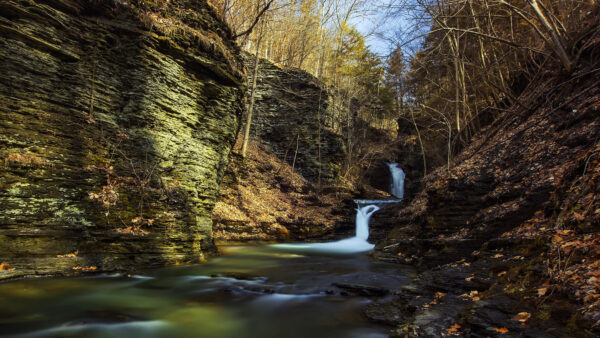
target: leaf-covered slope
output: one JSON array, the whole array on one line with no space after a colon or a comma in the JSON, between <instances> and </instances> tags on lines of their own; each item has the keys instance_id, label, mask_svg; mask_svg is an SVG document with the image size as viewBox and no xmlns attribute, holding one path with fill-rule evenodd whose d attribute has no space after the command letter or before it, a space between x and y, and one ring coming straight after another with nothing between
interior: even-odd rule
<instances>
[{"instance_id":1,"label":"leaf-covered slope","mask_svg":"<svg viewBox=\"0 0 600 338\"><path fill-rule=\"evenodd\" d=\"M581 324L579 314L596 324L600 319L600 240L598 235L600 220L600 154L600 88L597 81L597 70L591 60L570 76L563 76L550 70L542 71L513 107L487 129L457 158L451 172L442 167L426 178L424 189L411 204L399 212L397 226L378 247L378 258L405 263L418 263L424 270L422 277L430 279L420 287L454 287L459 293L478 289L488 306L494 307L495 297L506 294L515 308L524 298L528 304L539 302L545 305L532 310L535 327L548 328L558 322L568 328L561 334L580 334L587 324ZM484 332L473 321L482 320L476 312L469 314L455 310L457 316L462 316L464 332ZM454 285L447 280L461 275L478 277L465 280L459 277ZM418 309L410 315L418 317L426 312ZM568 316L558 311L556 306L563 306ZM559 301L565 295L572 303ZM583 304L582 312L575 310Z\"/></svg>"}]
</instances>

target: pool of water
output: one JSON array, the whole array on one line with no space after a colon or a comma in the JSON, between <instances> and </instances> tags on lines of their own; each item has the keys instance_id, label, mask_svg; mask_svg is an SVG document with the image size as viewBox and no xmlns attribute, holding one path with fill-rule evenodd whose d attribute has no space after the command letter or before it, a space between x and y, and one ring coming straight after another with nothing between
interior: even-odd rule
<instances>
[{"instance_id":1,"label":"pool of water","mask_svg":"<svg viewBox=\"0 0 600 338\"><path fill-rule=\"evenodd\" d=\"M330 337L385 337L389 328L369 322L363 317L363 308L378 298L363 296L344 286L360 284L395 292L410 279L412 272L405 267L373 260L365 255L337 255L333 256L283 252L270 247L247 246L243 247L221 247L222 256L211 260L207 264L153 270L141 275L99 275L82 278L50 278L28 279L0 283L0 335L15 337L227 337L296 337L301 338Z\"/></svg>"}]
</instances>

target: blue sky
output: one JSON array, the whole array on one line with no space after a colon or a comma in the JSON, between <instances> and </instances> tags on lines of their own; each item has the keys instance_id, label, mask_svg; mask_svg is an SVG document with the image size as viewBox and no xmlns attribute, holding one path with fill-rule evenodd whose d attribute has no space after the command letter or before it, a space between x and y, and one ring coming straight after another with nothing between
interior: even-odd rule
<instances>
[{"instance_id":1,"label":"blue sky","mask_svg":"<svg viewBox=\"0 0 600 338\"><path fill-rule=\"evenodd\" d=\"M391 53L399 43L407 39L407 36L414 36L420 33L414 33L416 21L411 18L419 13L402 12L398 12L393 15L389 15L382 5L387 0L373 0L370 4L372 7L352 18L351 23L365 36L367 43L370 47L371 51L384 58ZM417 49L422 39L418 39L403 48L406 56L412 54L409 49Z\"/></svg>"}]
</instances>

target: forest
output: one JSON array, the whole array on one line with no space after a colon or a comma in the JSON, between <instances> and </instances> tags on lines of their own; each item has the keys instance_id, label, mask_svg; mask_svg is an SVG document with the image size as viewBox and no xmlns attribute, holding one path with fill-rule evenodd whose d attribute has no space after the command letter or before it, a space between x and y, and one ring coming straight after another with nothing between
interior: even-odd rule
<instances>
[{"instance_id":1,"label":"forest","mask_svg":"<svg viewBox=\"0 0 600 338\"><path fill-rule=\"evenodd\" d=\"M597 337L600 333L600 6L598 0L4 0L0 6L0 336L15 337L334 337Z\"/></svg>"},{"instance_id":2,"label":"forest","mask_svg":"<svg viewBox=\"0 0 600 338\"><path fill-rule=\"evenodd\" d=\"M341 132L346 127L346 146L350 150L365 140L353 139L351 130L358 119L384 130L396 128L395 120L401 120L403 125L412 125L417 136L423 159L423 174L427 175L427 159L431 169L443 165L450 169L454 158L482 128L494 121L511 106L517 104L528 107L528 103L519 101L519 96L536 77L541 69L553 61L557 72L571 74L582 55L595 41L596 28L594 24L597 7L595 1L551 1L547 3L535 1L379 1L222 1L212 0L213 4L230 25L240 46L249 53L263 57L284 68L298 68L308 72L335 90L334 104L360 107L353 116L337 111L322 122L323 126ZM385 40L389 47L378 54L370 50L364 34L358 31L356 23L368 16L375 16L380 27L374 27L366 33ZM398 31L384 31L394 20L401 20L410 27L395 26ZM349 157L346 169L353 167Z\"/></svg>"}]
</instances>

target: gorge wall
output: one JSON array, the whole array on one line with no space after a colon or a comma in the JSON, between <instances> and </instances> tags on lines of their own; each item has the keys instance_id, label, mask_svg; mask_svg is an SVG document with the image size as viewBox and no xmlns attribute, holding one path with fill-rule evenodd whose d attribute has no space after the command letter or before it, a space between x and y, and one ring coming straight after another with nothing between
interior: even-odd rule
<instances>
[{"instance_id":1,"label":"gorge wall","mask_svg":"<svg viewBox=\"0 0 600 338\"><path fill-rule=\"evenodd\" d=\"M211 216L220 183L239 127L244 91L245 69L229 28L204 0L159 2L151 1L30 0L0 2L0 191L0 259L15 268L10 272L2 272L1 278L37 274L124 270L202 261L214 248L211 233Z\"/></svg>"},{"instance_id":2,"label":"gorge wall","mask_svg":"<svg viewBox=\"0 0 600 338\"><path fill-rule=\"evenodd\" d=\"M233 241L296 239L328 236L337 228L352 229L353 214L352 192L336 184L345 155L343 136L324 126L331 98L327 87L310 74L298 69L283 69L260 57L259 62L254 111L251 127L250 142L246 159L235 152L226 173L220 197L215 209L214 224L215 235L218 240ZM244 58L249 75L247 96L250 96L255 57L244 53ZM318 191L318 182L325 188Z\"/></svg>"},{"instance_id":3,"label":"gorge wall","mask_svg":"<svg viewBox=\"0 0 600 338\"><path fill-rule=\"evenodd\" d=\"M597 38L583 50L580 69L568 76L558 74L550 67L541 70L537 78L519 98L520 104L516 104L483 132L458 156L452 169L440 168L425 178L424 188L407 207L397 212L394 229L377 246L375 256L384 260L419 266L421 273L414 284L405 286L405 293L387 304L389 312L383 318L373 306L372 317L387 320L394 311L401 320L395 322L400 337L404 331L430 336L444 335L451 326L457 324L462 335L491 335L502 328L515 335L536 336L595 336L600 322L600 283L600 237L598 233L600 221L600 161L598 157L600 134L600 91L594 69L595 57L600 49ZM513 318L524 312L526 325Z\"/></svg>"},{"instance_id":4,"label":"gorge wall","mask_svg":"<svg viewBox=\"0 0 600 338\"><path fill-rule=\"evenodd\" d=\"M312 182L333 183L338 177L344 157L345 151L342 136L326 127L324 122L327 116L331 98L328 88L316 78L307 72L297 69L283 69L265 59L259 58L259 67L257 83L255 94L255 110L252 122L251 137L270 147L275 155L296 168L300 174ZM248 54L244 54L245 63L248 70L248 83L252 84L255 58Z\"/></svg>"}]
</instances>

